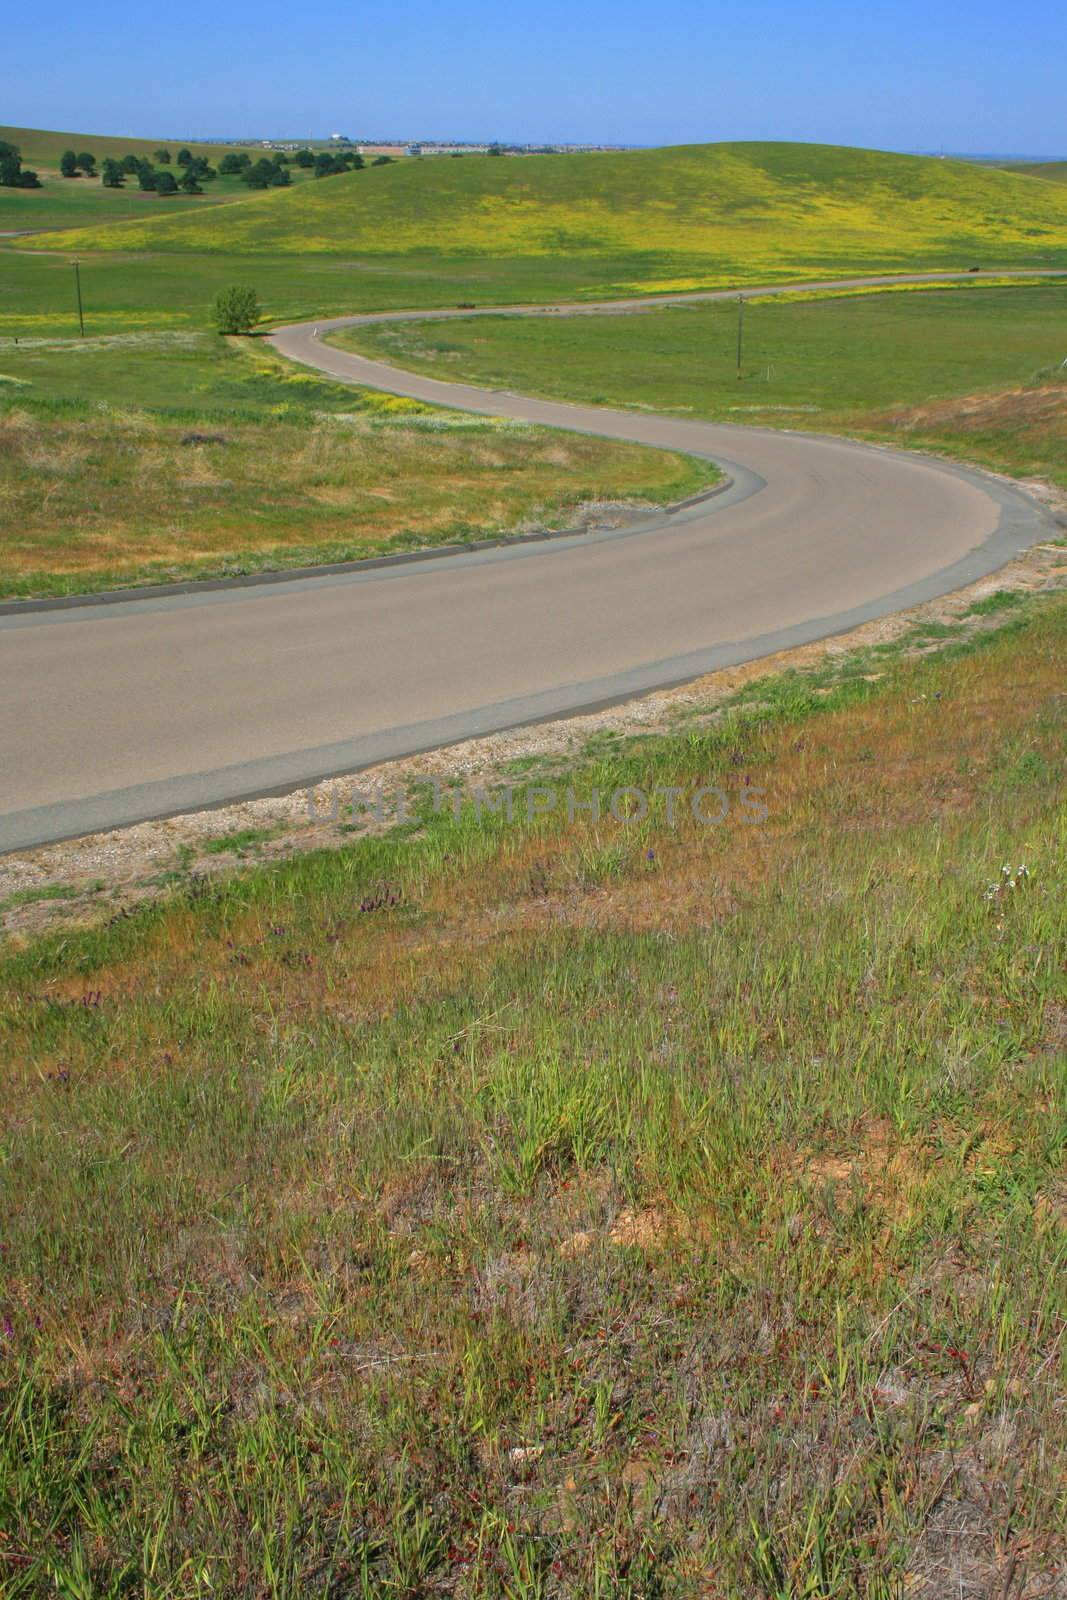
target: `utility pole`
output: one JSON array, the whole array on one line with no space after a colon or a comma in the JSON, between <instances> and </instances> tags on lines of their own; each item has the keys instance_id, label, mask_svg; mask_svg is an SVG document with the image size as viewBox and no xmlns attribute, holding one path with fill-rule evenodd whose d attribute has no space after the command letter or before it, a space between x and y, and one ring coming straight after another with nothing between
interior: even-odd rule
<instances>
[{"instance_id":1,"label":"utility pole","mask_svg":"<svg viewBox=\"0 0 1067 1600\"><path fill-rule=\"evenodd\" d=\"M85 333L84 322L82 298L80 280L80 264L75 260L74 265L79 323L81 336L84 337Z\"/></svg>"},{"instance_id":2,"label":"utility pole","mask_svg":"<svg viewBox=\"0 0 1067 1600\"><path fill-rule=\"evenodd\" d=\"M736 377L740 381L742 374L743 336L745 297L739 294L738 299L737 351L737 358Z\"/></svg>"}]
</instances>

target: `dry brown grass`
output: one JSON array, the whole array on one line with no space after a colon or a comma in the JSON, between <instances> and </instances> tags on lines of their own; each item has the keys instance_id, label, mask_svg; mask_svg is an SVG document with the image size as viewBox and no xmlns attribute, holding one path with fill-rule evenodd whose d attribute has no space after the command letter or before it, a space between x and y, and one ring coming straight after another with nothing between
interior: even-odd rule
<instances>
[{"instance_id":1,"label":"dry brown grass","mask_svg":"<svg viewBox=\"0 0 1067 1600\"><path fill-rule=\"evenodd\" d=\"M910 427L933 429L944 427L961 432L1040 430L1041 435L1062 439L1067 435L1067 384L1050 384L1008 390L1001 393L968 395L939 400L887 413L877 419L906 429Z\"/></svg>"},{"instance_id":2,"label":"dry brown grass","mask_svg":"<svg viewBox=\"0 0 1067 1600\"><path fill-rule=\"evenodd\" d=\"M564 439L535 429L500 431L487 444L476 431L437 432L403 424L234 422L207 431L138 414L82 419L39 418L16 410L0 414L0 587L16 592L46 591L57 584L95 583L351 557L539 525L567 525L583 503L630 498L668 501L692 490L695 468L680 457L576 436Z\"/></svg>"}]
</instances>

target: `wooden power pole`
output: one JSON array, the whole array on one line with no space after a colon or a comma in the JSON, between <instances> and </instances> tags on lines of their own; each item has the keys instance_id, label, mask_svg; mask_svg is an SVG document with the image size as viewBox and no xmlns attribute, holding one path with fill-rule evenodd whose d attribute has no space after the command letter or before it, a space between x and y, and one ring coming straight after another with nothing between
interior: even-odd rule
<instances>
[{"instance_id":1,"label":"wooden power pole","mask_svg":"<svg viewBox=\"0 0 1067 1600\"><path fill-rule=\"evenodd\" d=\"M738 295L737 351L736 376L739 381L742 375L743 339L745 299L743 295Z\"/></svg>"},{"instance_id":2,"label":"wooden power pole","mask_svg":"<svg viewBox=\"0 0 1067 1600\"><path fill-rule=\"evenodd\" d=\"M80 332L83 338L85 334L82 297L80 281L80 264L75 260L74 265L76 284L76 290Z\"/></svg>"}]
</instances>

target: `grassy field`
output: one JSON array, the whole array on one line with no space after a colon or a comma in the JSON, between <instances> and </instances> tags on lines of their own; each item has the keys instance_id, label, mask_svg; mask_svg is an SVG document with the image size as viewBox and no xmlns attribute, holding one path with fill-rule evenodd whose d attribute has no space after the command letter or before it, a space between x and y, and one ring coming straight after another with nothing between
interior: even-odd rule
<instances>
[{"instance_id":1,"label":"grassy field","mask_svg":"<svg viewBox=\"0 0 1067 1600\"><path fill-rule=\"evenodd\" d=\"M0 1260L0 1568L5 1595L228 1597L459 1595L836 1600L1054 1595L1063 1567L1064 1090L1067 1085L1063 767L1067 608L1062 598L1019 603L985 641L908 664L884 647L819 670L750 684L719 725L597 748L570 778L580 796L625 785L764 790L765 822L698 826L685 802L670 826L661 803L640 823L437 816L420 830L238 875L212 888L189 876L154 908L7 952L0 959L5 1244Z\"/></svg>"},{"instance_id":2,"label":"grassy field","mask_svg":"<svg viewBox=\"0 0 1067 1600\"><path fill-rule=\"evenodd\" d=\"M667 309L631 317L578 317L542 322L523 318L459 319L440 324L386 325L335 334L334 341L437 376L603 404L632 404L720 419L897 437L1028 474L1044 474L1067 486L1067 383L1055 371L1067 356L1067 284L993 289L978 287L791 301L755 301L746 306L744 377L736 379L736 304Z\"/></svg>"},{"instance_id":3,"label":"grassy field","mask_svg":"<svg viewBox=\"0 0 1067 1600\"><path fill-rule=\"evenodd\" d=\"M794 144L724 144L624 152L531 157L520 162L473 158L457 162L400 164L253 199L240 209L78 231L71 239L77 249L292 254L405 253L497 259L577 257L632 261L622 282L603 274L601 290L655 290L676 284L742 282L850 271L981 265L1067 265L1067 196L1058 186L974 165L837 147ZM39 249L66 248L62 241L40 239Z\"/></svg>"},{"instance_id":4,"label":"grassy field","mask_svg":"<svg viewBox=\"0 0 1067 1600\"><path fill-rule=\"evenodd\" d=\"M30 253L22 240L19 247L0 247L0 333L13 337L78 332L72 260L80 259L87 331L98 333L177 328L204 329L210 325L211 306L219 290L233 283L255 286L270 322L294 321L364 309L453 306L459 303L497 304L600 296L607 280L633 271L633 261L558 257L492 260L476 257L438 259L432 256L297 256L148 253ZM345 180L332 178L319 182L328 185Z\"/></svg>"},{"instance_id":5,"label":"grassy field","mask_svg":"<svg viewBox=\"0 0 1067 1600\"><path fill-rule=\"evenodd\" d=\"M205 333L161 332L0 345L0 456L0 596L22 596L86 591L137 582L215 576L390 553L536 527L569 526L582 507L605 501L672 502L716 481L715 468L678 455L463 416L321 381L285 363L266 346L229 344Z\"/></svg>"}]
</instances>

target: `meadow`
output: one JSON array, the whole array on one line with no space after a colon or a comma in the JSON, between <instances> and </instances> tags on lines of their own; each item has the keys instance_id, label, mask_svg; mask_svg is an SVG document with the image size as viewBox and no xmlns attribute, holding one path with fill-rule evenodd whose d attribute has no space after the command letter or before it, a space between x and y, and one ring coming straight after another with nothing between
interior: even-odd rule
<instances>
[{"instance_id":1,"label":"meadow","mask_svg":"<svg viewBox=\"0 0 1067 1600\"><path fill-rule=\"evenodd\" d=\"M0 334L21 338L37 334L70 334L78 331L73 262L79 259L86 329L91 334L175 328L202 330L210 326L211 307L219 290L235 283L256 287L269 325L361 310L394 309L599 297L606 282L652 266L632 259L530 258L500 260L409 255L313 256L147 253L30 253L25 239L18 246L0 247ZM341 177L321 180L320 186L342 183ZM53 239L69 240L73 235L56 233Z\"/></svg>"},{"instance_id":2,"label":"meadow","mask_svg":"<svg viewBox=\"0 0 1067 1600\"><path fill-rule=\"evenodd\" d=\"M0 1261L0 1571L6 1596L208 1596L720 1596L727 1600L1052 1595L1063 1564L1064 1089L1067 1064L1063 772L1067 602L997 595L977 608L997 627L967 640L935 629L918 661L882 646L747 686L710 722L692 706L672 734L596 742L570 779L581 795L630 785L761 789L769 815L761 825L697 826L687 806L637 822L430 815L401 833L207 883L186 869L158 904L0 955L5 1245Z\"/></svg>"},{"instance_id":3,"label":"meadow","mask_svg":"<svg viewBox=\"0 0 1067 1600\"><path fill-rule=\"evenodd\" d=\"M1067 285L1051 283L997 288L976 286L749 301L745 309L743 370L739 381L736 368L737 304L727 303L668 308L631 317L566 317L546 323L522 318L451 318L447 323L387 324L342 331L330 340L439 377L606 405L638 405L727 421L835 431L913 443L1027 475L1043 475L1067 487Z\"/></svg>"},{"instance_id":4,"label":"meadow","mask_svg":"<svg viewBox=\"0 0 1067 1600\"><path fill-rule=\"evenodd\" d=\"M717 481L716 468L688 457L456 414L328 382L290 366L264 345L181 330L0 343L0 596L19 597L99 590L139 582L214 577L379 555L538 528L568 526L601 502L671 503Z\"/></svg>"}]
</instances>

